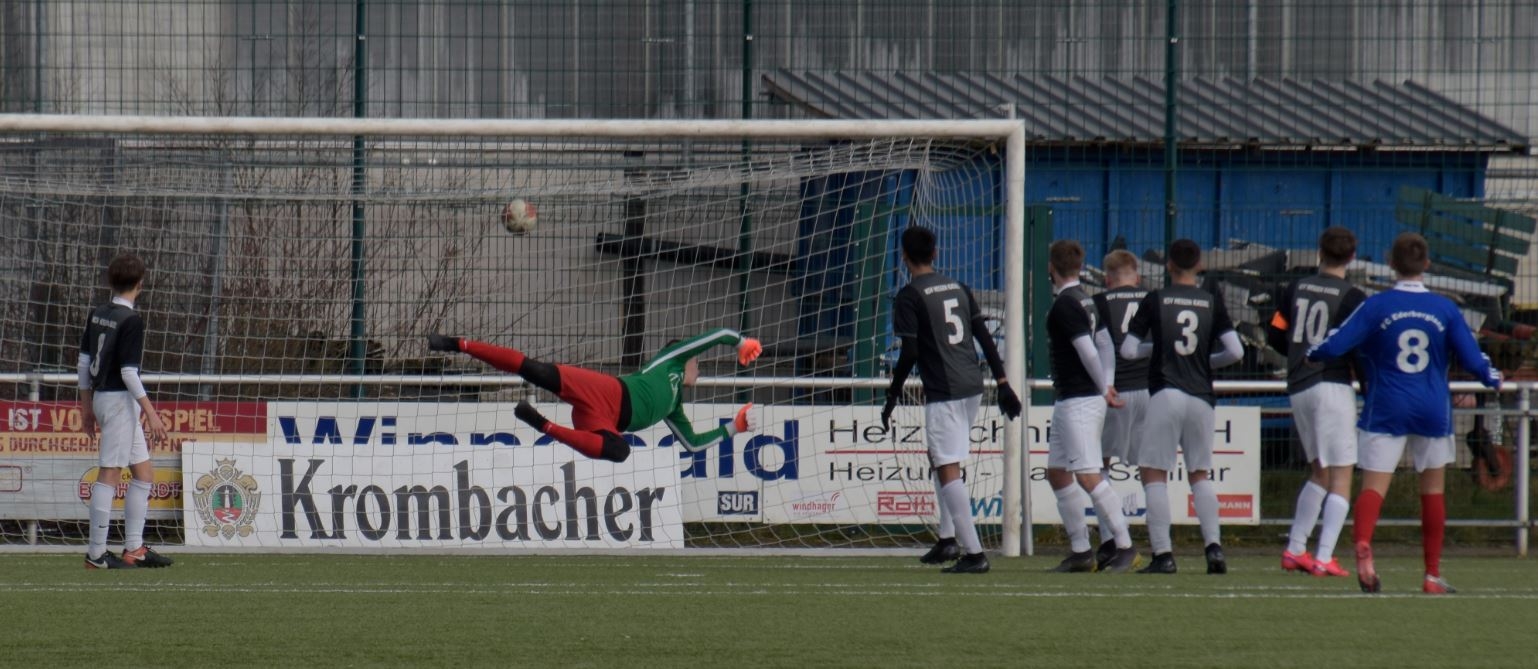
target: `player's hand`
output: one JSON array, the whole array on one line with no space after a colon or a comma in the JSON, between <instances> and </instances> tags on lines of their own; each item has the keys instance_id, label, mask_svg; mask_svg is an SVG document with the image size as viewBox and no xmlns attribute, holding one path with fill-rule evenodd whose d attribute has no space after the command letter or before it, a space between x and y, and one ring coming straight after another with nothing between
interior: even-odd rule
<instances>
[{"instance_id":1,"label":"player's hand","mask_svg":"<svg viewBox=\"0 0 1538 669\"><path fill-rule=\"evenodd\" d=\"M99 437L97 430L98 430L97 421L93 411L85 408L82 412L82 431L90 442L94 444Z\"/></svg>"},{"instance_id":2,"label":"player's hand","mask_svg":"<svg viewBox=\"0 0 1538 669\"><path fill-rule=\"evenodd\" d=\"M754 338L746 337L741 340L737 347L739 365L746 366L756 360L762 354L762 346L760 341Z\"/></svg>"},{"instance_id":3,"label":"player's hand","mask_svg":"<svg viewBox=\"0 0 1538 669\"><path fill-rule=\"evenodd\" d=\"M1022 412L1023 406L1020 399L1013 389L1009 386L1007 382L1000 382L997 387L998 403L1001 410L1008 418L1013 419L1017 418Z\"/></svg>"},{"instance_id":4,"label":"player's hand","mask_svg":"<svg viewBox=\"0 0 1538 669\"><path fill-rule=\"evenodd\" d=\"M753 432L758 430L759 424L755 414L751 411L754 406L751 402L739 409L732 424L735 430L734 434Z\"/></svg>"},{"instance_id":5,"label":"player's hand","mask_svg":"<svg viewBox=\"0 0 1538 669\"><path fill-rule=\"evenodd\" d=\"M146 435L151 442L158 444L165 444L169 439L169 435L157 412L149 412L145 414L146 416L146 426L150 434Z\"/></svg>"},{"instance_id":6,"label":"player's hand","mask_svg":"<svg viewBox=\"0 0 1538 669\"><path fill-rule=\"evenodd\" d=\"M1497 390L1501 389L1503 381L1503 374L1497 369L1491 366L1488 378L1486 379L1485 384L1488 387Z\"/></svg>"},{"instance_id":7,"label":"player's hand","mask_svg":"<svg viewBox=\"0 0 1538 669\"><path fill-rule=\"evenodd\" d=\"M896 407L898 400L897 395L892 392L888 392L886 400L881 413L881 418L883 430L890 431L890 418Z\"/></svg>"},{"instance_id":8,"label":"player's hand","mask_svg":"<svg viewBox=\"0 0 1538 669\"><path fill-rule=\"evenodd\" d=\"M1105 396L1107 404L1110 408L1122 408L1126 405L1125 401L1119 400L1119 395L1114 387L1109 387Z\"/></svg>"}]
</instances>

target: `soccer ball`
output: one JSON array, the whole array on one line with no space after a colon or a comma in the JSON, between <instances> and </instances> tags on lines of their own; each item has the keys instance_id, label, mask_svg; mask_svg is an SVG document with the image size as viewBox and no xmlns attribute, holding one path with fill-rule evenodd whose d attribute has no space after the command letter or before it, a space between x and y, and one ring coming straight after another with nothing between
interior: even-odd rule
<instances>
[{"instance_id":1,"label":"soccer ball","mask_svg":"<svg viewBox=\"0 0 1538 669\"><path fill-rule=\"evenodd\" d=\"M515 199L506 205L502 213L502 220L507 231L513 234L521 235L532 231L537 221L537 211L534 205L522 199Z\"/></svg>"}]
</instances>

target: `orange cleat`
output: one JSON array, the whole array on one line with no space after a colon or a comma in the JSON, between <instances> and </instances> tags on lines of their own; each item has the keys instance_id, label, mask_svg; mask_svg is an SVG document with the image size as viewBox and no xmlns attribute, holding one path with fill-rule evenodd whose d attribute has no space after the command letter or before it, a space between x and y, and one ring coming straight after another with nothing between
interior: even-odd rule
<instances>
[{"instance_id":1,"label":"orange cleat","mask_svg":"<svg viewBox=\"0 0 1538 669\"><path fill-rule=\"evenodd\" d=\"M1439 595L1456 593L1457 589L1452 586L1440 577L1427 574L1423 582L1423 592L1427 594Z\"/></svg>"},{"instance_id":2,"label":"orange cleat","mask_svg":"<svg viewBox=\"0 0 1538 669\"><path fill-rule=\"evenodd\" d=\"M1314 558L1307 552L1296 554L1284 550L1281 560L1281 568L1285 571L1293 571L1307 573L1311 572L1315 564Z\"/></svg>"},{"instance_id":3,"label":"orange cleat","mask_svg":"<svg viewBox=\"0 0 1538 669\"><path fill-rule=\"evenodd\" d=\"M1311 574L1316 577L1344 577L1351 574L1339 565L1338 560L1332 558L1329 562L1321 562L1316 560L1310 570Z\"/></svg>"}]
</instances>

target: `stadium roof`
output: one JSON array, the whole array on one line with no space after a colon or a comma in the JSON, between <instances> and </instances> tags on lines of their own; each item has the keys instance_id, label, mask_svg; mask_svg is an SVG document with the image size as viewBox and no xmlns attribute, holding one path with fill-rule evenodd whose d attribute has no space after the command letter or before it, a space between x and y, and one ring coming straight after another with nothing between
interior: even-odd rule
<instances>
[{"instance_id":1,"label":"stadium roof","mask_svg":"<svg viewBox=\"0 0 1538 669\"><path fill-rule=\"evenodd\" d=\"M1183 144L1223 146L1383 148L1454 150L1525 151L1531 143L1524 135L1411 80L1398 84L1379 81L1263 79L1195 78L1180 82L1178 132ZM762 75L770 96L815 117L847 119L936 119L999 118L1013 112L1026 122L1027 137L1036 142L1160 144L1164 135L1164 84L1146 77L1098 78L986 73L830 72L779 70Z\"/></svg>"}]
</instances>

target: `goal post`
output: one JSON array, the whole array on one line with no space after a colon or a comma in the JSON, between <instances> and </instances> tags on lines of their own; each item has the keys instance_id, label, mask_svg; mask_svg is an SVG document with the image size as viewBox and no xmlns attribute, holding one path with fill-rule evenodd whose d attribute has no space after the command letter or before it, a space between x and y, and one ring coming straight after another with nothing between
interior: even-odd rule
<instances>
[{"instance_id":1,"label":"goal post","mask_svg":"<svg viewBox=\"0 0 1538 669\"><path fill-rule=\"evenodd\" d=\"M437 331L528 348L531 355L623 375L675 336L722 326L764 338L773 361L739 373L718 354L687 398L698 426L751 398L773 421L869 425L869 399L882 388L892 346L884 302L903 281L892 227L920 222L936 229L961 275L991 281L1009 378L1026 392L1025 134L1022 121L466 120L0 115L0 215L16 223L0 235L0 250L13 267L0 286L13 296L0 366L12 412L72 401L71 346L79 314L106 296L98 280L106 258L120 250L146 255L151 275L144 302L153 343L145 367L153 401L193 413L266 402L309 417L264 416L271 443L293 422L339 420L306 403L362 401L378 414L430 406L468 425L501 425L516 398L533 397L559 423L570 415L554 401L468 358L423 355L425 335ZM929 533L929 519L894 497L890 524L870 508L851 510L850 519L782 528L762 512L747 527L714 517L687 530L687 540L712 545L910 545ZM996 548L1010 557L1031 550L1023 418L997 422L1002 436ZM813 517L827 504L878 504L871 490L788 487L760 480L764 501L803 502ZM416 502L422 532L434 526L432 498L356 493L344 500L363 528L389 515L380 504ZM497 212L516 197L540 208L527 235L505 231ZM568 452L556 444L514 467L562 469ZM78 484L54 452L45 485ZM639 508L645 498L615 482L614 508ZM499 471L513 461L476 453L465 466ZM350 337L346 327L363 304L368 310L366 336ZM663 470L678 466L672 454L632 462ZM573 462L571 471L606 478L610 470ZM231 482L210 469L210 485L232 496ZM478 517L447 492L443 508ZM924 495L926 483L910 480L897 493ZM912 470L915 455L877 455ZM600 489L589 522L598 523L606 502ZM753 441L729 454L746 467ZM40 423L14 419L12 438ZM265 489L262 504L294 504ZM40 514L68 494L33 504ZM31 404L27 382L46 388ZM0 458L26 459L26 449L12 449ZM288 443L324 441L318 432ZM365 374L335 362L355 359ZM851 482L865 471L847 463ZM360 460L358 472L382 467Z\"/></svg>"}]
</instances>

